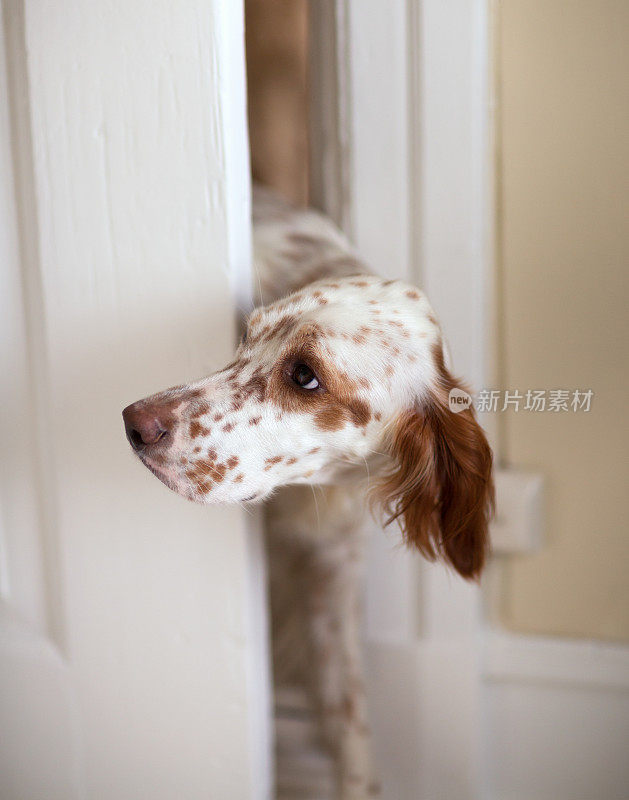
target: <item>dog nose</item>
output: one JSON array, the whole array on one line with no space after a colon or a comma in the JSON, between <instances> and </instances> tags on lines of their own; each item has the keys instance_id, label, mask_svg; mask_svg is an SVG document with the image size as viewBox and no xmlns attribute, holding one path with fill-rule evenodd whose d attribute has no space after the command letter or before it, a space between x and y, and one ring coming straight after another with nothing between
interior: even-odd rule
<instances>
[{"instance_id":1,"label":"dog nose","mask_svg":"<svg viewBox=\"0 0 629 800\"><path fill-rule=\"evenodd\" d=\"M168 426L160 416L158 409L138 403L134 403L125 408L122 413L127 437L133 449L138 452L147 450L168 439L169 433Z\"/></svg>"}]
</instances>

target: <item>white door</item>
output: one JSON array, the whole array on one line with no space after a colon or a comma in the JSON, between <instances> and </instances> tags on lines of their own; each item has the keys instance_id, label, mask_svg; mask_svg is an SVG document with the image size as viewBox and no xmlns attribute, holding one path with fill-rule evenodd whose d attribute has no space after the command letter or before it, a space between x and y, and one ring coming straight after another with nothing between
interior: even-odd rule
<instances>
[{"instance_id":1,"label":"white door","mask_svg":"<svg viewBox=\"0 0 629 800\"><path fill-rule=\"evenodd\" d=\"M480 387L487 381L488 328L484 312L490 265L487 230L489 176L484 148L487 81L486 0L446 3L441 0L333 0L313 7L313 58L321 86L313 95L314 119L321 132L313 137L312 178L314 201L338 219L367 261L382 275L413 281L424 287L446 330L456 370ZM368 689L377 766L386 798L476 800L482 795L481 601L479 588L399 547L399 532L392 528L372 531L367 572L365 635Z\"/></svg>"},{"instance_id":2,"label":"white door","mask_svg":"<svg viewBox=\"0 0 629 800\"><path fill-rule=\"evenodd\" d=\"M329 0L311 5L312 87L312 200L339 221L369 263L382 274L418 281L426 290L447 334L456 372L470 380L475 389L496 386L494 307L500 305L493 268L494 102L492 87L492 27L496 4L483 0ZM365 645L376 760L386 800L573 800L577 798L627 797L627 722L629 718L629 647L585 641L509 634L493 626L483 606L489 592L498 591L489 574L481 590L401 549L395 530L373 532L367 576ZM492 530L493 552L498 558L535 549L543 519L539 506L540 476L497 463L497 513ZM485 414L482 420L497 453L500 431L495 415Z\"/></svg>"},{"instance_id":3,"label":"white door","mask_svg":"<svg viewBox=\"0 0 629 800\"><path fill-rule=\"evenodd\" d=\"M0 47L0 320L2 385L0 503L0 796L5 800L140 800L265 798L270 796L268 700L259 538L240 510L197 507L169 492L130 456L119 413L126 404L157 390L203 374L231 359L238 302L246 305L249 262L249 186L246 132L242 5L234 0L58 2L5 0L5 35Z\"/></svg>"}]
</instances>

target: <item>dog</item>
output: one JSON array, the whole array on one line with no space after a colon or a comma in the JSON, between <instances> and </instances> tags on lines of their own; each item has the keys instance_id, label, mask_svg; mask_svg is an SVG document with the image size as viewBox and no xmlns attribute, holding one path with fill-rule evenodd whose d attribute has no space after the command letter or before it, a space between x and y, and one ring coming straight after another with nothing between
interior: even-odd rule
<instances>
[{"instance_id":1,"label":"dog","mask_svg":"<svg viewBox=\"0 0 629 800\"><path fill-rule=\"evenodd\" d=\"M397 520L405 543L430 560L440 559L465 579L478 579L488 552L488 524L493 506L492 452L471 407L454 414L447 406L450 390L465 388L450 372L441 328L423 292L399 280L384 280L369 271L333 223L318 212L294 208L267 189L255 188L253 206L254 263L259 305L251 314L233 362L207 378L155 394L123 409L127 438L142 463L173 491L199 503L259 503L265 501L275 687L300 685L305 687L318 720L321 741L333 758L337 798L353 800L380 796L371 757L360 643L360 592L364 545L363 516L368 505L380 510L387 524Z\"/></svg>"}]
</instances>

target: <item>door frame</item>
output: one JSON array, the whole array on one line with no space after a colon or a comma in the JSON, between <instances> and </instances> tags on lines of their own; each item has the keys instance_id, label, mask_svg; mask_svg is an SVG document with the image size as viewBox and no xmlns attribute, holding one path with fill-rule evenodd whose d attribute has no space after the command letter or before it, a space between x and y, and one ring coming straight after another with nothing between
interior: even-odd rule
<instances>
[{"instance_id":1,"label":"door frame","mask_svg":"<svg viewBox=\"0 0 629 800\"><path fill-rule=\"evenodd\" d=\"M422 284L445 327L456 371L466 376L475 389L490 385L496 371L493 348L492 111L490 60L490 2L485 0L329 0L311 5L311 188L312 202L333 217L379 274ZM404 798L433 797L479 798L483 784L482 659L485 630L480 589L399 549L394 531L373 536L368 570L366 638L376 750L387 796ZM495 447L496 431L487 419L482 420ZM400 684L408 688L408 696L397 699Z\"/></svg>"}]
</instances>

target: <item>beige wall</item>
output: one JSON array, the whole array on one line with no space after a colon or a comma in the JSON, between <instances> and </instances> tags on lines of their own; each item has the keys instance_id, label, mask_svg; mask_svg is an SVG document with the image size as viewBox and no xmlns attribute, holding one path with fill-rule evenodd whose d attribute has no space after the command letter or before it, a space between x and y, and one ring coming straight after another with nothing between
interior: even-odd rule
<instances>
[{"instance_id":1,"label":"beige wall","mask_svg":"<svg viewBox=\"0 0 629 800\"><path fill-rule=\"evenodd\" d=\"M590 414L517 413L502 419L502 451L507 463L541 471L547 480L547 528L545 544L537 555L509 559L502 574L501 622L515 631L629 641L629 473L629 382L627 376L627 324L629 256L629 2L622 0L502 0L498 6L496 66L499 90L498 223L498 257L502 286L502 381L505 388L591 388L596 392Z\"/></svg>"}]
</instances>

